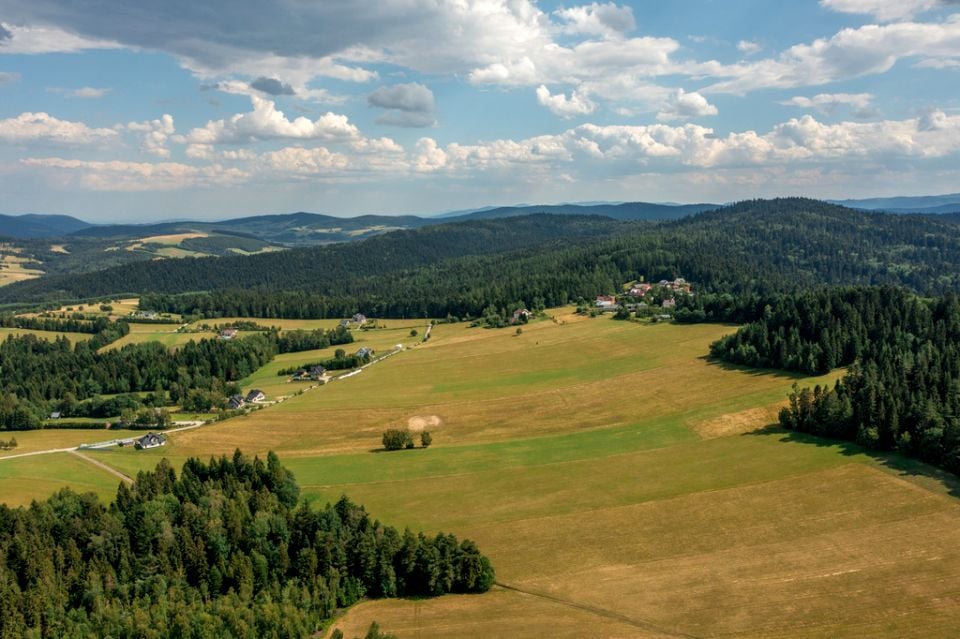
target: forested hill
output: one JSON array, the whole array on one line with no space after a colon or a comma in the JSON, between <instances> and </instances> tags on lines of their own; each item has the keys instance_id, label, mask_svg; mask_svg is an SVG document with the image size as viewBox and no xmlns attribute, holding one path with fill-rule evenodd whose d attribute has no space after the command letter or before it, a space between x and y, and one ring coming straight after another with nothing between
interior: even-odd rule
<instances>
[{"instance_id":1,"label":"forested hill","mask_svg":"<svg viewBox=\"0 0 960 639\"><path fill-rule=\"evenodd\" d=\"M0 303L58 298L79 298L123 293L213 291L228 292L236 307L257 314L269 311L285 316L337 316L353 309L378 315L477 314L489 304L502 305L541 298L551 305L618 289L623 282L642 276L651 279L682 276L698 284L699 290L734 293L791 291L823 284L893 284L930 294L960 289L960 228L926 216L903 216L857 211L817 201L796 198L748 201L678 221L658 223L621 223L603 218L540 215L445 225L388 234L357 243L250 257L173 261L129 266L81 276L61 276L11 285L0 292ZM208 301L198 307L214 308L219 304Z\"/></svg>"},{"instance_id":2,"label":"forested hill","mask_svg":"<svg viewBox=\"0 0 960 639\"><path fill-rule=\"evenodd\" d=\"M0 289L0 303L90 297L120 293L167 292L232 289L303 289L322 292L338 291L344 283L360 278L404 272L458 257L523 250L542 250L611 236L636 228L625 223L598 216L563 216L531 215L507 220L481 220L432 226L414 230L402 230L358 242L249 256L189 259L137 263L76 275L52 275L41 279L19 283Z\"/></svg>"}]
</instances>

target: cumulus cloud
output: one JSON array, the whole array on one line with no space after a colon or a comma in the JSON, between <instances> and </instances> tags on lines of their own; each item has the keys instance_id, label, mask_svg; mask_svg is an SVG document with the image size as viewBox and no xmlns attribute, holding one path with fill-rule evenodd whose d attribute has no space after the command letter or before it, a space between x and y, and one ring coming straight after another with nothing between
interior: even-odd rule
<instances>
[{"instance_id":1,"label":"cumulus cloud","mask_svg":"<svg viewBox=\"0 0 960 639\"><path fill-rule=\"evenodd\" d=\"M960 14L956 14L939 23L901 23L882 25L868 25L855 29L845 29L829 38L818 39L811 43L792 46L777 57L744 64L731 65L705 64L687 66L687 72L728 78L710 86L704 91L743 93L762 88L789 88L814 85L886 72L900 59L910 57L945 59L960 59Z\"/></svg>"},{"instance_id":2,"label":"cumulus cloud","mask_svg":"<svg viewBox=\"0 0 960 639\"><path fill-rule=\"evenodd\" d=\"M388 109L396 109L414 112L431 112L434 108L434 96L430 89L420 83L410 83L380 87L368 96L368 103L372 106Z\"/></svg>"},{"instance_id":3,"label":"cumulus cloud","mask_svg":"<svg viewBox=\"0 0 960 639\"><path fill-rule=\"evenodd\" d=\"M19 81L21 77L19 73L13 72L4 72L0 71L0 86L6 84L10 84Z\"/></svg>"},{"instance_id":4,"label":"cumulus cloud","mask_svg":"<svg viewBox=\"0 0 960 639\"><path fill-rule=\"evenodd\" d=\"M951 3L943 0L819 0L822 7L838 12L860 14L868 14L880 21L890 21L911 18L918 14L946 4Z\"/></svg>"},{"instance_id":5,"label":"cumulus cloud","mask_svg":"<svg viewBox=\"0 0 960 639\"><path fill-rule=\"evenodd\" d=\"M710 104L706 98L697 92L685 92L681 87L670 95L666 106L657 115L657 119L661 121L667 121L683 119L689 119L707 116L717 115L718 110L714 105Z\"/></svg>"},{"instance_id":6,"label":"cumulus cloud","mask_svg":"<svg viewBox=\"0 0 960 639\"><path fill-rule=\"evenodd\" d=\"M375 121L380 124L413 128L418 128L432 126L435 122L434 112L435 106L434 95L429 88L419 83L407 83L380 87L368 96L367 101L370 106L388 110Z\"/></svg>"},{"instance_id":7,"label":"cumulus cloud","mask_svg":"<svg viewBox=\"0 0 960 639\"><path fill-rule=\"evenodd\" d=\"M267 94L276 96L283 95L295 95L296 92L290 84L284 83L277 79L260 76L250 83L250 87Z\"/></svg>"},{"instance_id":8,"label":"cumulus cloud","mask_svg":"<svg viewBox=\"0 0 960 639\"><path fill-rule=\"evenodd\" d=\"M569 99L563 93L552 95L546 86L541 84L536 91L537 100L539 104L546 107L554 114L564 118L570 118L581 115L592 113L595 109L595 105L585 96L580 94L576 91L572 92Z\"/></svg>"},{"instance_id":9,"label":"cumulus cloud","mask_svg":"<svg viewBox=\"0 0 960 639\"><path fill-rule=\"evenodd\" d=\"M117 138L117 131L105 128L90 128L86 123L62 120L43 112L34 113L26 112L14 117L0 120L0 141L20 144L38 142L69 146L92 145L102 145Z\"/></svg>"},{"instance_id":10,"label":"cumulus cloud","mask_svg":"<svg viewBox=\"0 0 960 639\"><path fill-rule=\"evenodd\" d=\"M19 160L22 166L54 172L58 179L58 185L65 181L93 191L161 191L192 187L230 186L246 180L250 175L241 169L221 166L216 164L200 167L179 163L152 163L117 161L90 161L56 158L30 158Z\"/></svg>"},{"instance_id":11,"label":"cumulus cloud","mask_svg":"<svg viewBox=\"0 0 960 639\"><path fill-rule=\"evenodd\" d=\"M751 41L745 40L740 40L737 45L737 49L743 53L747 55L752 55L760 51L762 47L759 43Z\"/></svg>"},{"instance_id":12,"label":"cumulus cloud","mask_svg":"<svg viewBox=\"0 0 960 639\"><path fill-rule=\"evenodd\" d=\"M841 107L846 106L851 108L855 117L866 118L877 115L877 110L872 106L873 94L867 93L850 94L846 93L821 93L812 97L796 96L779 104L790 106L795 106L806 109L813 109L824 115L831 115Z\"/></svg>"},{"instance_id":13,"label":"cumulus cloud","mask_svg":"<svg viewBox=\"0 0 960 639\"><path fill-rule=\"evenodd\" d=\"M632 9L628 6L619 6L613 3L601 4L594 2L589 5L558 9L554 13L564 22L563 31L567 33L592 35L608 37L620 37L624 34L634 30L636 25Z\"/></svg>"},{"instance_id":14,"label":"cumulus cloud","mask_svg":"<svg viewBox=\"0 0 960 639\"><path fill-rule=\"evenodd\" d=\"M170 151L167 147L167 141L175 132L173 117L165 113L161 118L142 122L132 122L126 125L127 130L140 134L141 138L140 150L144 153L167 159L170 155Z\"/></svg>"},{"instance_id":15,"label":"cumulus cloud","mask_svg":"<svg viewBox=\"0 0 960 639\"><path fill-rule=\"evenodd\" d=\"M286 117L284 113L276 108L275 102L260 97L256 95L250 95L253 111L234 115L228 119L209 121L205 126L192 129L186 136L179 137L176 141L194 145L209 145L229 143L248 143L260 140L285 139L321 140L328 141L344 141L360 136L357 128L351 124L346 116L329 112L314 121L302 116L291 120Z\"/></svg>"}]
</instances>

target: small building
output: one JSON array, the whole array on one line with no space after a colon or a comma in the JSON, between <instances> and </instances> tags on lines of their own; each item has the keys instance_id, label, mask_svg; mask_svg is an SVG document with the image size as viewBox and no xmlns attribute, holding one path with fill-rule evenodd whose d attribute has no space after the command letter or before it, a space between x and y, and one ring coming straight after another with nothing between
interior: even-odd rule
<instances>
[{"instance_id":1,"label":"small building","mask_svg":"<svg viewBox=\"0 0 960 639\"><path fill-rule=\"evenodd\" d=\"M339 321L339 326L344 327L349 327L350 325L350 320L348 319L343 319Z\"/></svg>"},{"instance_id":2,"label":"small building","mask_svg":"<svg viewBox=\"0 0 960 639\"><path fill-rule=\"evenodd\" d=\"M257 389L252 389L247 395L245 399L246 403L251 403L263 401L265 399L265 395L262 391Z\"/></svg>"},{"instance_id":3,"label":"small building","mask_svg":"<svg viewBox=\"0 0 960 639\"><path fill-rule=\"evenodd\" d=\"M237 410L242 408L245 406L246 402L242 395L237 394L230 397L227 403L228 408L232 410Z\"/></svg>"},{"instance_id":4,"label":"small building","mask_svg":"<svg viewBox=\"0 0 960 639\"><path fill-rule=\"evenodd\" d=\"M308 378L309 374L307 370L303 368L298 369L292 374L291 381L301 381Z\"/></svg>"},{"instance_id":5,"label":"small building","mask_svg":"<svg viewBox=\"0 0 960 639\"><path fill-rule=\"evenodd\" d=\"M510 322L512 324L520 323L528 320L533 314L532 312L525 308L521 308L514 311Z\"/></svg>"},{"instance_id":6,"label":"small building","mask_svg":"<svg viewBox=\"0 0 960 639\"><path fill-rule=\"evenodd\" d=\"M358 313L352 316L352 322L361 325L365 324L367 322L367 318L362 313Z\"/></svg>"},{"instance_id":7,"label":"small building","mask_svg":"<svg viewBox=\"0 0 960 639\"><path fill-rule=\"evenodd\" d=\"M228 340L233 338L237 336L238 332L239 332L237 328L229 327L230 328L225 328L220 331L220 337L223 339Z\"/></svg>"},{"instance_id":8,"label":"small building","mask_svg":"<svg viewBox=\"0 0 960 639\"><path fill-rule=\"evenodd\" d=\"M362 347L356 352L356 356L360 358L368 359L372 357L374 353L373 349L368 347Z\"/></svg>"},{"instance_id":9,"label":"small building","mask_svg":"<svg viewBox=\"0 0 960 639\"><path fill-rule=\"evenodd\" d=\"M671 309L676 307L676 302L673 298L664 299L661 305L663 309Z\"/></svg>"},{"instance_id":10,"label":"small building","mask_svg":"<svg viewBox=\"0 0 960 639\"><path fill-rule=\"evenodd\" d=\"M615 296L598 296L595 303L598 308L611 308L617 306L617 300Z\"/></svg>"},{"instance_id":11,"label":"small building","mask_svg":"<svg viewBox=\"0 0 960 639\"><path fill-rule=\"evenodd\" d=\"M58 411L50 413L49 419L54 420L60 419L62 415L62 413Z\"/></svg>"},{"instance_id":12,"label":"small building","mask_svg":"<svg viewBox=\"0 0 960 639\"><path fill-rule=\"evenodd\" d=\"M632 286L629 291L629 295L636 297L643 297L652 289L652 285L645 283L637 283Z\"/></svg>"},{"instance_id":13,"label":"small building","mask_svg":"<svg viewBox=\"0 0 960 639\"><path fill-rule=\"evenodd\" d=\"M315 365L310 368L308 374L311 379L318 380L324 377L326 373L326 369L320 365Z\"/></svg>"},{"instance_id":14,"label":"small building","mask_svg":"<svg viewBox=\"0 0 960 639\"><path fill-rule=\"evenodd\" d=\"M166 445L166 439L163 435L155 433L150 433L135 440L134 445L137 450L154 448Z\"/></svg>"}]
</instances>

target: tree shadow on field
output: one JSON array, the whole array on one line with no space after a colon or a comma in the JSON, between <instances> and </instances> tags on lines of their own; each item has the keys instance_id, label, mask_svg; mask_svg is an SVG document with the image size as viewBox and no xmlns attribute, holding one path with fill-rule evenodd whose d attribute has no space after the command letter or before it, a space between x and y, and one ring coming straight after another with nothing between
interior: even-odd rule
<instances>
[{"instance_id":1,"label":"tree shadow on field","mask_svg":"<svg viewBox=\"0 0 960 639\"><path fill-rule=\"evenodd\" d=\"M761 437L778 437L780 442L836 449L844 456L867 456L879 465L908 480L912 478L921 478L939 485L951 496L960 497L960 477L949 472L932 466L913 458L894 452L871 450L849 441L824 438L809 434L786 430L776 423L742 434L742 436Z\"/></svg>"},{"instance_id":2,"label":"tree shadow on field","mask_svg":"<svg viewBox=\"0 0 960 639\"><path fill-rule=\"evenodd\" d=\"M703 355L698 357L698 359L705 362L709 365L729 371L733 371L756 377L768 377L777 379L792 380L806 380L818 376L769 368L759 368L745 365L733 364L709 355Z\"/></svg>"}]
</instances>

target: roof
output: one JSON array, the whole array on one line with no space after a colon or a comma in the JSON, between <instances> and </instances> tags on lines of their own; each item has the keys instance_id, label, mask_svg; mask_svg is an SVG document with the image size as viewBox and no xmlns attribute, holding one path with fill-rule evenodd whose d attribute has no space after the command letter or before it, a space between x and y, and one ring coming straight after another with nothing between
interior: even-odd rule
<instances>
[{"instance_id":1,"label":"roof","mask_svg":"<svg viewBox=\"0 0 960 639\"><path fill-rule=\"evenodd\" d=\"M246 397L246 401L254 401L256 398L265 396L261 390L257 389L253 389L248 393Z\"/></svg>"}]
</instances>

